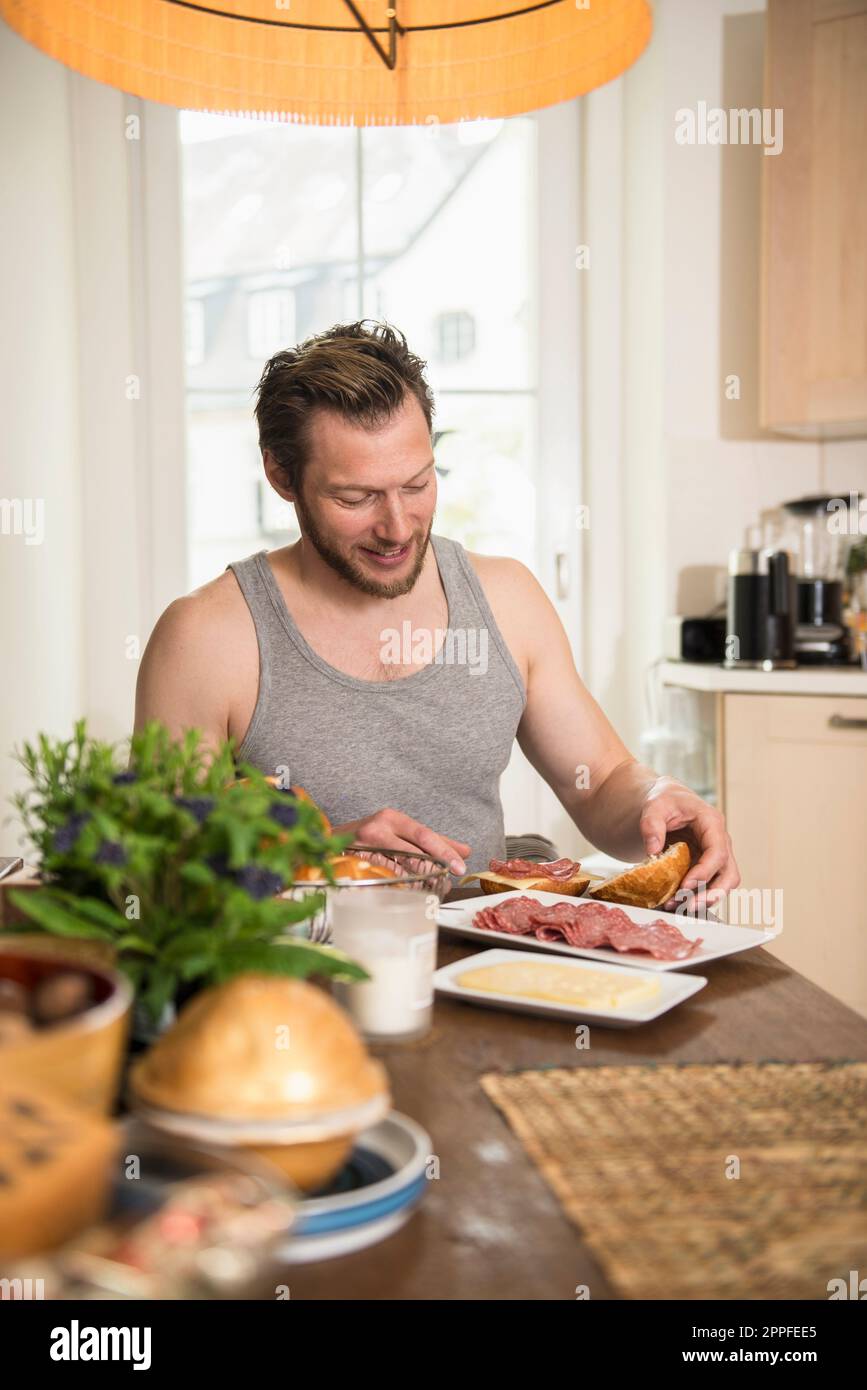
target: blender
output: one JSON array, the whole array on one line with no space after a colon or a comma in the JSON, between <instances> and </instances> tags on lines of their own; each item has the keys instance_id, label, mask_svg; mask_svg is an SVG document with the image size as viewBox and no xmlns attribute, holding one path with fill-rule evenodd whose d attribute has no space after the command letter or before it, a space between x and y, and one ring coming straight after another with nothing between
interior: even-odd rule
<instances>
[{"instance_id":1,"label":"blender","mask_svg":"<svg viewBox=\"0 0 867 1390\"><path fill-rule=\"evenodd\" d=\"M849 646L843 614L845 558L845 538L829 526L831 497L812 496L785 503L783 508L790 519L792 534L790 546L796 557L797 619L795 630L795 656L798 664L846 664L850 659Z\"/></svg>"}]
</instances>

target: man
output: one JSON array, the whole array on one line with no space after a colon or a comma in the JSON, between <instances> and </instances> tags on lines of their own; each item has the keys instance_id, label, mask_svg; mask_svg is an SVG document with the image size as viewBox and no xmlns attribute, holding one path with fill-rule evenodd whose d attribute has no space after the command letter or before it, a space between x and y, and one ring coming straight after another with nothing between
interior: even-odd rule
<instances>
[{"instance_id":1,"label":"man","mask_svg":"<svg viewBox=\"0 0 867 1390\"><path fill-rule=\"evenodd\" d=\"M142 662L137 691L136 725L158 717L176 733L196 726L210 746L232 736L240 758L305 787L336 825L366 844L419 850L447 861L455 874L481 869L506 853L499 783L515 739L589 841L617 858L634 861L663 849L669 837L690 840L695 862L683 886L711 900L740 882L722 815L687 788L636 762L578 677L565 630L533 573L517 560L475 554L432 532L437 493L431 441L432 398L419 360L391 327L363 322L334 328L270 359L260 380L256 410L264 467L272 488L295 506L301 537L295 544L233 563L223 575L169 606L153 632Z\"/></svg>"}]
</instances>

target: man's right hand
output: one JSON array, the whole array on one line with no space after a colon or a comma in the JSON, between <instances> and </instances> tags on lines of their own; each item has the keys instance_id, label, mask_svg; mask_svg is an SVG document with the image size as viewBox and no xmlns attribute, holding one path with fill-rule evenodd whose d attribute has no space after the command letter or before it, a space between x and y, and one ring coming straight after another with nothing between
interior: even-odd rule
<instances>
[{"instance_id":1,"label":"man's right hand","mask_svg":"<svg viewBox=\"0 0 867 1390\"><path fill-rule=\"evenodd\" d=\"M383 808L370 816L332 828L332 834L352 834L356 843L390 849L398 849L426 855L446 862L454 874L462 874L466 872L465 857L470 851L471 845L440 834L401 812L391 808Z\"/></svg>"}]
</instances>

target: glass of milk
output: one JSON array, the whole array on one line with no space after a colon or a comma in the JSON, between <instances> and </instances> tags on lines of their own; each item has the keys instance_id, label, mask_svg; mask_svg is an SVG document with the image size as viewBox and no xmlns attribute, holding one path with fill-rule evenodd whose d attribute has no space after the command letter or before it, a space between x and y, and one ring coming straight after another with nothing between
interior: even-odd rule
<instances>
[{"instance_id":1,"label":"glass of milk","mask_svg":"<svg viewBox=\"0 0 867 1390\"><path fill-rule=\"evenodd\" d=\"M391 887L349 887L332 890L331 920L333 945L361 964L372 978L368 981L355 983L335 982L335 996L369 1041L404 1041L423 1036L431 1027L433 1008L433 977L436 961L438 895L431 893Z\"/></svg>"}]
</instances>

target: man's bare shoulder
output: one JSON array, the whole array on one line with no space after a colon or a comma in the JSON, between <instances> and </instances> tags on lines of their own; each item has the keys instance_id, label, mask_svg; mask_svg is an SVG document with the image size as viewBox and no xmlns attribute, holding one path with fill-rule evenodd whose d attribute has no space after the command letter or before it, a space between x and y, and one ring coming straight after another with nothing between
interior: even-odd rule
<instances>
[{"instance_id":1,"label":"man's bare shoulder","mask_svg":"<svg viewBox=\"0 0 867 1390\"><path fill-rule=\"evenodd\" d=\"M136 726L156 717L175 731L197 726L213 744L247 723L255 701L258 677L258 653L255 627L234 575L228 571L190 593L174 600L159 618L144 652L137 681Z\"/></svg>"},{"instance_id":2,"label":"man's bare shoulder","mask_svg":"<svg viewBox=\"0 0 867 1390\"><path fill-rule=\"evenodd\" d=\"M496 620L526 680L531 665L548 661L553 653L559 658L569 655L570 647L560 618L544 587L526 564L512 557L485 555L467 551L467 555L478 577Z\"/></svg>"},{"instance_id":3,"label":"man's bare shoulder","mask_svg":"<svg viewBox=\"0 0 867 1390\"><path fill-rule=\"evenodd\" d=\"M535 632L544 615L544 605L550 606L541 585L527 566L513 557L490 555L467 551L467 557L479 581L498 627L521 673L525 686L528 686L531 662L534 658Z\"/></svg>"},{"instance_id":4,"label":"man's bare shoulder","mask_svg":"<svg viewBox=\"0 0 867 1390\"><path fill-rule=\"evenodd\" d=\"M513 557L492 555L466 551L466 555L482 585L489 602L495 597L500 601L519 604L525 611L544 598L544 591L532 571L522 562Z\"/></svg>"},{"instance_id":5,"label":"man's bare shoulder","mask_svg":"<svg viewBox=\"0 0 867 1390\"><path fill-rule=\"evenodd\" d=\"M172 601L160 617L155 630L161 630L161 634L175 636L186 641L207 641L231 628L234 633L242 630L251 622L248 608L232 571L227 571L186 594Z\"/></svg>"}]
</instances>

